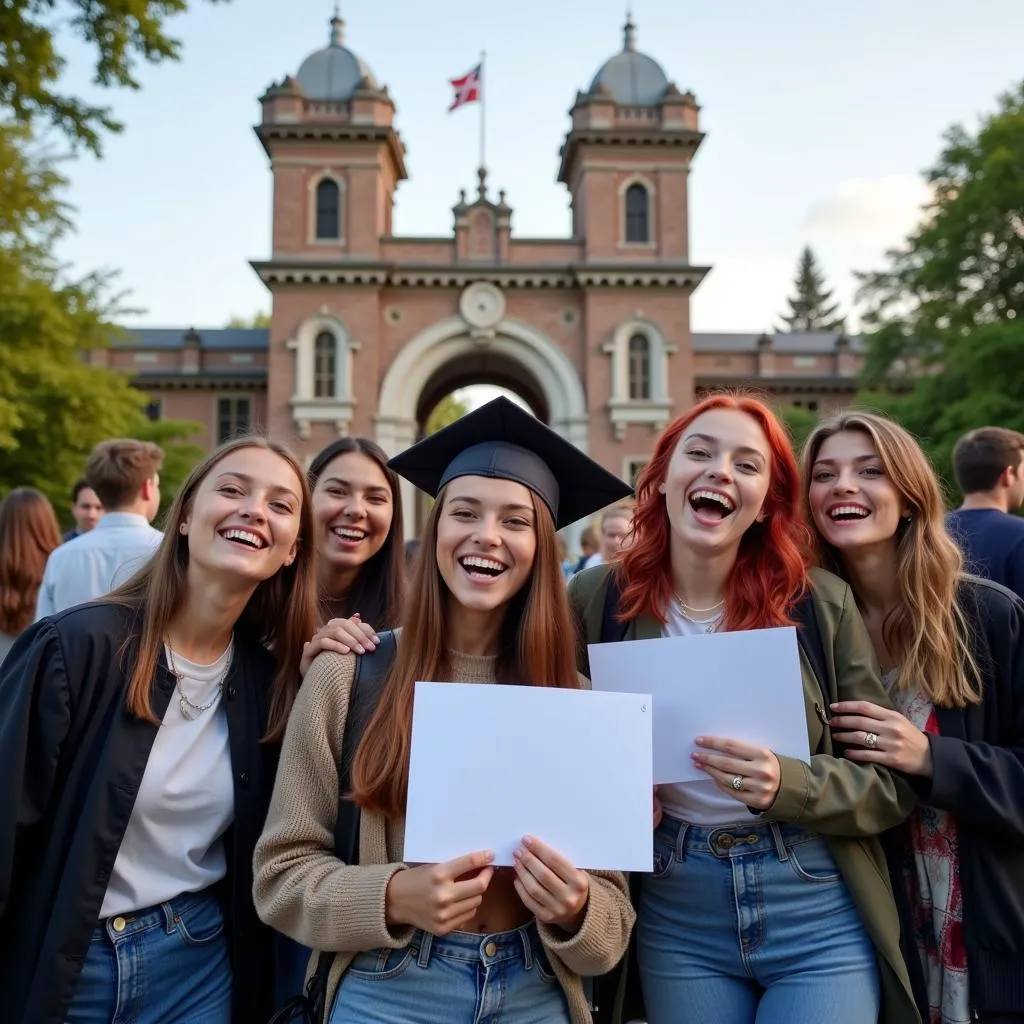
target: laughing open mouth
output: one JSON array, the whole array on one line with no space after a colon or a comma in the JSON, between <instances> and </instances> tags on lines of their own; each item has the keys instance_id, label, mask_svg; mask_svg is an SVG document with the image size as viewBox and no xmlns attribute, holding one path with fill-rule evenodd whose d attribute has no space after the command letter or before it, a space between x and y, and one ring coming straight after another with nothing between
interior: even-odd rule
<instances>
[{"instance_id":1,"label":"laughing open mouth","mask_svg":"<svg viewBox=\"0 0 1024 1024\"><path fill-rule=\"evenodd\" d=\"M358 542L363 540L368 536L367 531L354 527L334 527L331 532L340 539L350 542Z\"/></svg>"},{"instance_id":2,"label":"laughing open mouth","mask_svg":"<svg viewBox=\"0 0 1024 1024\"><path fill-rule=\"evenodd\" d=\"M723 493L706 489L693 491L689 496L689 504L695 512L716 516L720 519L724 519L735 510L735 504L729 496Z\"/></svg>"},{"instance_id":3,"label":"laughing open mouth","mask_svg":"<svg viewBox=\"0 0 1024 1024\"><path fill-rule=\"evenodd\" d=\"M860 520L866 518L870 514L868 509L858 505L838 505L831 508L828 513L831 520L835 522L846 522Z\"/></svg>"},{"instance_id":4,"label":"laughing open mouth","mask_svg":"<svg viewBox=\"0 0 1024 1024\"><path fill-rule=\"evenodd\" d=\"M231 528L221 532L221 536L225 539L233 543L255 550L262 550L268 546L268 542L256 532L248 530L236 528Z\"/></svg>"},{"instance_id":5,"label":"laughing open mouth","mask_svg":"<svg viewBox=\"0 0 1024 1024\"><path fill-rule=\"evenodd\" d=\"M506 571L508 567L497 560L475 556L466 556L460 559L459 563L469 576L492 578L499 576Z\"/></svg>"}]
</instances>

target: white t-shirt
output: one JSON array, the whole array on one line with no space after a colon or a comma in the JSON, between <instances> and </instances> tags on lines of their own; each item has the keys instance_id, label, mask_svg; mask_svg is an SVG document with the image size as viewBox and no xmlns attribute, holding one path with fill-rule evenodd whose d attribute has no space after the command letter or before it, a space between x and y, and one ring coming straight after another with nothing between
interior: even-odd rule
<instances>
[{"instance_id":1,"label":"white t-shirt","mask_svg":"<svg viewBox=\"0 0 1024 1024\"><path fill-rule=\"evenodd\" d=\"M664 812L674 818L696 825L750 824L751 816L746 807L720 790L710 778L704 781L660 785L657 790ZM663 636L693 636L703 634L706 627L695 623L684 617L673 601L669 609L666 623L662 630Z\"/></svg>"},{"instance_id":2,"label":"white t-shirt","mask_svg":"<svg viewBox=\"0 0 1024 1024\"><path fill-rule=\"evenodd\" d=\"M214 705L191 720L182 716L178 688L174 692L153 745L128 825L118 853L102 905L101 918L130 913L166 902L184 893L199 892L221 880L227 872L223 836L234 818L234 798L227 718L218 687L231 658L231 645L213 665L198 665L174 653L174 664L183 675L181 688L193 704L202 706L213 700Z\"/></svg>"}]
</instances>

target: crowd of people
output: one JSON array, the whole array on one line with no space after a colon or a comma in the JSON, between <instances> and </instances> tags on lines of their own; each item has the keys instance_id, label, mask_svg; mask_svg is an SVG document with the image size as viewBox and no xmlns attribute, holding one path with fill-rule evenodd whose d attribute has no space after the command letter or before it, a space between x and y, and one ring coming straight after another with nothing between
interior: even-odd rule
<instances>
[{"instance_id":1,"label":"crowd of people","mask_svg":"<svg viewBox=\"0 0 1024 1024\"><path fill-rule=\"evenodd\" d=\"M947 512L940 482L918 442L892 420L851 410L819 423L798 457L774 411L750 395L724 392L705 399L666 426L634 490L504 398L493 401L391 459L371 440L343 437L302 466L285 446L255 435L226 442L194 468L156 530L163 453L154 444L118 439L97 446L70 498L76 528L63 537L52 504L35 489L15 488L0 504L0 999L4 1019L31 1024L337 1024L445 1022L492 1024L704 1024L1022 1024L1024 1020L1024 519L1024 435L990 426L961 438L952 458L963 505ZM403 861L415 680L589 687L588 645L796 625L811 760L803 762L734 737L682 737L705 781L657 786L652 796L652 873L579 870L542 836L523 836L510 868L480 849L439 865ZM405 543L400 477L433 500L418 543ZM468 764L453 744L451 771L515 771L515 765ZM567 552L559 530L586 519L579 552ZM561 765L548 751L553 787Z\"/></svg>"}]
</instances>

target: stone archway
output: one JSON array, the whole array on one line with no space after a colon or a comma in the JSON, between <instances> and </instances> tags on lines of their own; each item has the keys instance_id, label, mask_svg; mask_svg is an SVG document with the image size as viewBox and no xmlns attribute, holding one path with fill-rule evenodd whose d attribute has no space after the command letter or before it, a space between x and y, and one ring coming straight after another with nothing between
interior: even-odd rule
<instances>
[{"instance_id":1,"label":"stone archway","mask_svg":"<svg viewBox=\"0 0 1024 1024\"><path fill-rule=\"evenodd\" d=\"M511 373L524 375L542 399L550 427L582 450L587 451L588 423L586 400L578 372L564 353L552 341L530 326L507 317L486 334L474 333L462 317L451 317L423 330L403 347L388 369L381 388L376 425L377 442L391 456L416 441L424 392L445 375L446 368L477 366L481 357L488 357ZM403 482L403 503L408 510L415 507L415 491L411 484ZM411 522L406 525L407 537L414 535L415 526Z\"/></svg>"}]
</instances>

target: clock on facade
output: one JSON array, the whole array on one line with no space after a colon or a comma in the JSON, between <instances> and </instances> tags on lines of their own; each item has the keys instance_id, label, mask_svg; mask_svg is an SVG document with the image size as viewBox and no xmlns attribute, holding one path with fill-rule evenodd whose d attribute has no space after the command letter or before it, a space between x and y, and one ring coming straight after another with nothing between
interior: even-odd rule
<instances>
[{"instance_id":1,"label":"clock on facade","mask_svg":"<svg viewBox=\"0 0 1024 1024\"><path fill-rule=\"evenodd\" d=\"M460 312L469 326L480 329L492 329L498 325L504 317L506 309L505 297L499 288L488 282L475 282L465 289L460 299Z\"/></svg>"}]
</instances>

